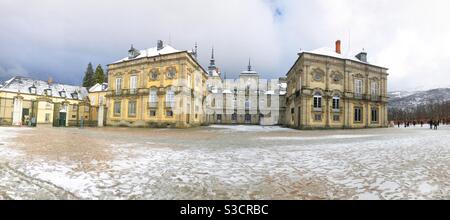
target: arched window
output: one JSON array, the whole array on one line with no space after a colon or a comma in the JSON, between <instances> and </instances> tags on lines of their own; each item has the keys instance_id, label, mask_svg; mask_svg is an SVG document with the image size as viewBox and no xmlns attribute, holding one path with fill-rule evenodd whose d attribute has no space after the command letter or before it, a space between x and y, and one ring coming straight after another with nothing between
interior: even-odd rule
<instances>
[{"instance_id":1,"label":"arched window","mask_svg":"<svg viewBox=\"0 0 450 220\"><path fill-rule=\"evenodd\" d=\"M314 92L313 102L314 108L322 108L322 94L320 92L316 92L315 94Z\"/></svg>"}]
</instances>

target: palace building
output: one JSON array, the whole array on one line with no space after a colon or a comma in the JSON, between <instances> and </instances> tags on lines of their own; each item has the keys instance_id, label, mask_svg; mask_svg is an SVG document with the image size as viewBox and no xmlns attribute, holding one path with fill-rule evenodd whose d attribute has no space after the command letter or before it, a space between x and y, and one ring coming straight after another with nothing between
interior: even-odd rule
<instances>
[{"instance_id":1,"label":"palace building","mask_svg":"<svg viewBox=\"0 0 450 220\"><path fill-rule=\"evenodd\" d=\"M0 87L0 125L41 125L46 124L56 126L78 126L81 120L87 125L97 120L91 116L97 110L90 107L87 89L83 87L54 83L49 79L48 81L36 80L26 77L16 76L4 82Z\"/></svg>"},{"instance_id":2,"label":"palace building","mask_svg":"<svg viewBox=\"0 0 450 220\"><path fill-rule=\"evenodd\" d=\"M210 124L241 124L264 125L283 125L284 108L280 106L280 100L284 100L287 86L285 80L279 81L278 79L269 81L260 79L259 73L253 70L249 59L247 69L241 72L237 80L223 78L219 70L215 65L214 50L213 48L211 56L210 64L208 68L209 73L207 85L209 94L206 104L206 121Z\"/></svg>"},{"instance_id":3,"label":"palace building","mask_svg":"<svg viewBox=\"0 0 450 220\"><path fill-rule=\"evenodd\" d=\"M336 128L375 128L388 126L387 111L387 81L388 73L386 68L369 63L367 59L367 53L363 51L355 56L346 56L341 53L341 42L337 41L334 49L328 48L321 48L316 50L300 52L297 60L287 74L287 81L288 85L286 99L286 112L285 125L292 128L305 129Z\"/></svg>"},{"instance_id":4,"label":"palace building","mask_svg":"<svg viewBox=\"0 0 450 220\"><path fill-rule=\"evenodd\" d=\"M143 50L137 50L132 45L127 57L108 65L108 82L109 88L106 95L107 103L107 125L142 127L176 127L180 128L198 126L204 123L203 102L207 94L206 85L207 73L197 61L196 51L179 51L169 45L165 45L162 41L158 41L156 47Z\"/></svg>"}]
</instances>

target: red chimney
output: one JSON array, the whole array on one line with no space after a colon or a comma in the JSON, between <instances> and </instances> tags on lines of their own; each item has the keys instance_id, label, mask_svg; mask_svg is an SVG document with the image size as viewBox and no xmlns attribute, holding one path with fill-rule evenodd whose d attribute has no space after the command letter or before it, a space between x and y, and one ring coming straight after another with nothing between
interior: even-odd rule
<instances>
[{"instance_id":1,"label":"red chimney","mask_svg":"<svg viewBox=\"0 0 450 220\"><path fill-rule=\"evenodd\" d=\"M336 53L341 54L341 42L342 41L338 40L336 42Z\"/></svg>"}]
</instances>

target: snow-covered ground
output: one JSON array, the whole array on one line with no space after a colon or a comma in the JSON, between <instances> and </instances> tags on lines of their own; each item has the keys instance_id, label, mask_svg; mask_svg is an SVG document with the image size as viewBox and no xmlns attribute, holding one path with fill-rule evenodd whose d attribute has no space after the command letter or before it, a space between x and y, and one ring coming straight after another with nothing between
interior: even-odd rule
<instances>
[{"instance_id":1,"label":"snow-covered ground","mask_svg":"<svg viewBox=\"0 0 450 220\"><path fill-rule=\"evenodd\" d=\"M450 199L450 127L442 127L436 132L424 127L354 130L300 131L276 127L242 126L216 126L188 130L109 128L14 128L0 127L0 199Z\"/></svg>"}]
</instances>

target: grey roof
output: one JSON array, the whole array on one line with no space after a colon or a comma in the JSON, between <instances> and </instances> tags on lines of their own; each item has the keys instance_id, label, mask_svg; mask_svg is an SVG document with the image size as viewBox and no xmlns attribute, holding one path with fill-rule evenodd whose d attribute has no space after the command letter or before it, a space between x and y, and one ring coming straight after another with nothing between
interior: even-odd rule
<instances>
[{"instance_id":1,"label":"grey roof","mask_svg":"<svg viewBox=\"0 0 450 220\"><path fill-rule=\"evenodd\" d=\"M77 94L76 100L82 100L88 97L88 91L85 87L54 83L50 84L48 82L40 80L36 80L31 78L19 76L16 76L4 82L0 87L0 91L11 92L26 94L32 94L30 88L32 87L36 87L36 95L45 95L45 90L51 89L52 93L52 97L63 98L60 92L65 91L67 99L75 100L75 98L71 95L75 93Z\"/></svg>"}]
</instances>

